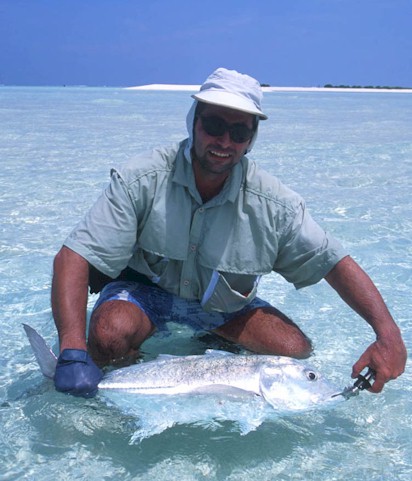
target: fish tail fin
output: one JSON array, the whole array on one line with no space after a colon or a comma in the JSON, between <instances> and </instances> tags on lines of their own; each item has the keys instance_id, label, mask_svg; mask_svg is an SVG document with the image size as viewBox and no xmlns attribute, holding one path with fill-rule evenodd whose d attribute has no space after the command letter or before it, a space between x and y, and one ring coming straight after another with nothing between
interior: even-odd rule
<instances>
[{"instance_id":1,"label":"fish tail fin","mask_svg":"<svg viewBox=\"0 0 412 481\"><path fill-rule=\"evenodd\" d=\"M56 369L57 359L55 355L52 351L47 345L45 341L41 335L37 333L38 332L27 324L23 324L24 329L34 352L35 356L40 368L43 375L49 378L53 379Z\"/></svg>"}]
</instances>

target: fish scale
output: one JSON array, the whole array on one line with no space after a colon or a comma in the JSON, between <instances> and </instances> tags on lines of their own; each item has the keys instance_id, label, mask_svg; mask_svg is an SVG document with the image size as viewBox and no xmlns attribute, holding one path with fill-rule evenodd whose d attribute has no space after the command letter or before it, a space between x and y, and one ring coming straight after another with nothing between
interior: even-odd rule
<instances>
[{"instance_id":1,"label":"fish scale","mask_svg":"<svg viewBox=\"0 0 412 481\"><path fill-rule=\"evenodd\" d=\"M132 389L136 392L150 389L157 392L170 390L191 391L218 385L247 390L259 394L259 371L264 357L232 355L214 351L206 355L173 357L142 363L108 373L98 387L104 389Z\"/></svg>"}]
</instances>

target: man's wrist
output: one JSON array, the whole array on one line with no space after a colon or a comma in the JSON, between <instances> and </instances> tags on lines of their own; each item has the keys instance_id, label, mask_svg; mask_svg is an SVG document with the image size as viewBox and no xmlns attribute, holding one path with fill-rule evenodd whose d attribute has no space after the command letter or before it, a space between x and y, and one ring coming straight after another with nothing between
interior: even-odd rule
<instances>
[{"instance_id":1,"label":"man's wrist","mask_svg":"<svg viewBox=\"0 0 412 481\"><path fill-rule=\"evenodd\" d=\"M61 339L60 344L60 352L63 352L63 350L68 349L74 349L83 350L87 351L87 345L86 340L84 336L74 337L76 336L69 336L71 337L66 337Z\"/></svg>"},{"instance_id":2,"label":"man's wrist","mask_svg":"<svg viewBox=\"0 0 412 481\"><path fill-rule=\"evenodd\" d=\"M375 328L376 338L383 341L388 340L393 340L398 338L401 339L402 337L401 332L398 326L393 319L391 319L383 325L379 326L379 328Z\"/></svg>"}]
</instances>

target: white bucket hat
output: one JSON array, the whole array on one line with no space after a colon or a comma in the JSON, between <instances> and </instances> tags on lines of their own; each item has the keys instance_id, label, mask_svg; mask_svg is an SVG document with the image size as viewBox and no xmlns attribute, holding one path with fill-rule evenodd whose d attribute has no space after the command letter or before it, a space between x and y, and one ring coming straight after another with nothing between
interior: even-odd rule
<instances>
[{"instance_id":1,"label":"white bucket hat","mask_svg":"<svg viewBox=\"0 0 412 481\"><path fill-rule=\"evenodd\" d=\"M191 96L198 101L221 106L237 110L256 115L262 120L269 118L261 111L261 101L263 96L261 86L257 80L249 76L236 71L223 68L218 68L209 76L201 87L199 92Z\"/></svg>"}]
</instances>

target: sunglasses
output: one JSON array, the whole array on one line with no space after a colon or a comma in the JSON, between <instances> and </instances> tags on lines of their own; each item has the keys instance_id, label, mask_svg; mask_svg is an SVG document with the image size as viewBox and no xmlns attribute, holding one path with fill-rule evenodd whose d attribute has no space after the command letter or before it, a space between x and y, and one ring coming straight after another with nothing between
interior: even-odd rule
<instances>
[{"instance_id":1,"label":"sunglasses","mask_svg":"<svg viewBox=\"0 0 412 481\"><path fill-rule=\"evenodd\" d=\"M202 124L203 130L209 135L214 137L218 137L223 136L227 131L230 137L233 142L238 143L243 143L250 140L253 136L255 132L255 129L250 129L247 125L243 123L239 123L229 124L225 120L218 116L199 116Z\"/></svg>"}]
</instances>

